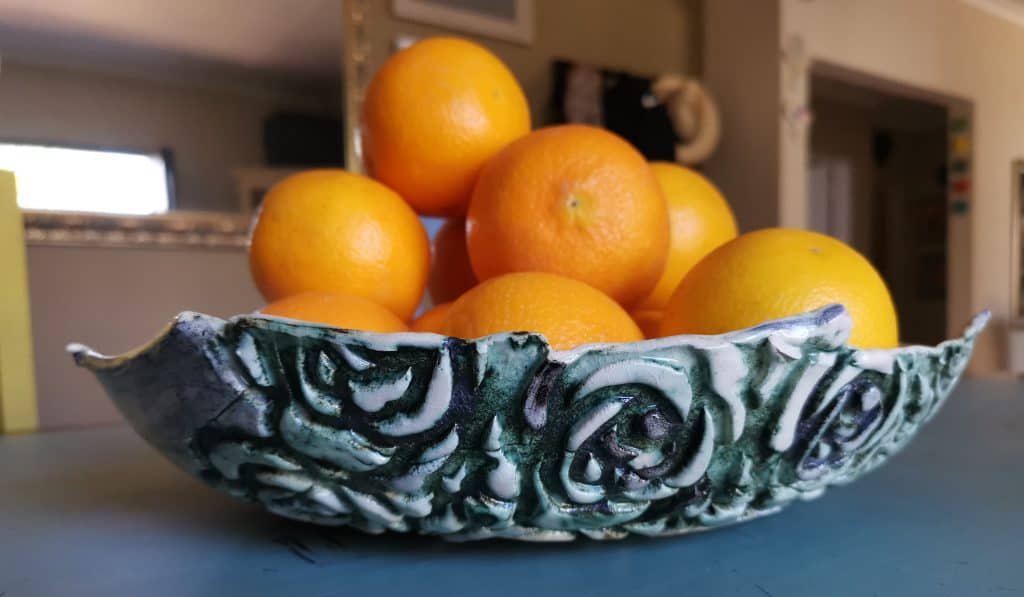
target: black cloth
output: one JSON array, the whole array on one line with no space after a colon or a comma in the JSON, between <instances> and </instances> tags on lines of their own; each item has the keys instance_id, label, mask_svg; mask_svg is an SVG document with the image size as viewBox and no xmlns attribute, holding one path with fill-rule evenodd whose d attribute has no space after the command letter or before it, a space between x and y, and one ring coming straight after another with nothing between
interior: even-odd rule
<instances>
[{"instance_id":1,"label":"black cloth","mask_svg":"<svg viewBox=\"0 0 1024 597\"><path fill-rule=\"evenodd\" d=\"M556 61L553 66L554 80L552 103L553 118L556 123L579 122L573 119L572 110L567 110L567 102L600 102L600 107L592 112L600 114L600 125L624 138L632 144L649 160L675 161L675 145L680 142L664 105L656 104L651 90L652 78L638 76L620 71L597 69L601 78L600 93L592 97L572 97L572 93L580 91L571 89L569 83L573 69L590 67L567 61Z\"/></svg>"}]
</instances>

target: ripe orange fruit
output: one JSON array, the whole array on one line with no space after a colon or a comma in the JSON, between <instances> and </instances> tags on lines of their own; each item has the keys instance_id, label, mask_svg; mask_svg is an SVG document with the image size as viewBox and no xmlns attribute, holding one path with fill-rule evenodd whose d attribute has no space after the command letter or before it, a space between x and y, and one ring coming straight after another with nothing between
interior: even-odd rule
<instances>
[{"instance_id":1,"label":"ripe orange fruit","mask_svg":"<svg viewBox=\"0 0 1024 597\"><path fill-rule=\"evenodd\" d=\"M429 241L420 220L408 205L390 189L370 179L340 170L313 170L288 177L270 189L265 198L252 235L249 254L250 268L256 285L268 301L307 291L356 294L384 306L403 319L411 318L420 301L429 271Z\"/></svg>"},{"instance_id":2,"label":"ripe orange fruit","mask_svg":"<svg viewBox=\"0 0 1024 597\"><path fill-rule=\"evenodd\" d=\"M362 112L362 140L365 160L372 175L395 190L420 213L438 216L463 215L479 170L484 163L509 142L527 133L530 128L529 108L524 93L508 68L487 49L466 40L440 37L422 40L390 57L378 71L368 86Z\"/></svg>"},{"instance_id":3,"label":"ripe orange fruit","mask_svg":"<svg viewBox=\"0 0 1024 597\"><path fill-rule=\"evenodd\" d=\"M409 330L404 322L387 309L365 298L348 294L332 294L317 292L307 292L286 297L271 303L261 309L260 314L283 317L348 329L381 332L399 332Z\"/></svg>"},{"instance_id":4,"label":"ripe orange fruit","mask_svg":"<svg viewBox=\"0 0 1024 597\"><path fill-rule=\"evenodd\" d=\"M657 181L645 158L624 140L605 130L583 125L564 125L537 130L506 147L483 168L474 191L468 215L467 242L472 267L480 281L510 272L545 271L579 279L629 307L649 294L663 272L669 244L668 211Z\"/></svg>"},{"instance_id":5,"label":"ripe orange fruit","mask_svg":"<svg viewBox=\"0 0 1024 597\"><path fill-rule=\"evenodd\" d=\"M476 285L477 281L471 266L466 247L465 220L461 218L447 220L438 231L434 239L433 267L428 283L430 294L435 303L451 302Z\"/></svg>"},{"instance_id":6,"label":"ripe orange fruit","mask_svg":"<svg viewBox=\"0 0 1024 597\"><path fill-rule=\"evenodd\" d=\"M647 339L659 337L661 320L663 316L662 312L658 310L640 310L629 313L643 333Z\"/></svg>"},{"instance_id":7,"label":"ripe orange fruit","mask_svg":"<svg viewBox=\"0 0 1024 597\"><path fill-rule=\"evenodd\" d=\"M853 322L850 344L863 348L891 348L898 344L898 323L894 305L885 283L871 264L852 248L833 238L810 231L774 228L744 234L713 251L688 273L669 301L661 327L661 334L715 334L749 327L765 321L798 314L834 303L841 303L847 308Z\"/></svg>"},{"instance_id":8,"label":"ripe orange fruit","mask_svg":"<svg viewBox=\"0 0 1024 597\"><path fill-rule=\"evenodd\" d=\"M442 334L444 329L444 323L453 303L449 302L439 304L424 313L410 324L411 331L422 332L430 332Z\"/></svg>"},{"instance_id":9,"label":"ripe orange fruit","mask_svg":"<svg viewBox=\"0 0 1024 597\"><path fill-rule=\"evenodd\" d=\"M448 313L444 328L446 334L464 338L473 338L501 332L530 331L543 334L554 349L565 349L589 343L624 342L643 340L643 334L626 312L613 300L599 291L579 281L550 273L524 272L495 277L480 284L455 301Z\"/></svg>"},{"instance_id":10,"label":"ripe orange fruit","mask_svg":"<svg viewBox=\"0 0 1024 597\"><path fill-rule=\"evenodd\" d=\"M670 220L671 238L667 261L661 277L651 293L636 308L646 310L659 310L664 308L673 292L688 271L706 255L719 246L736 237L738 232L735 218L728 204L717 188L701 174L693 170L673 163L655 162L651 166L665 196Z\"/></svg>"}]
</instances>

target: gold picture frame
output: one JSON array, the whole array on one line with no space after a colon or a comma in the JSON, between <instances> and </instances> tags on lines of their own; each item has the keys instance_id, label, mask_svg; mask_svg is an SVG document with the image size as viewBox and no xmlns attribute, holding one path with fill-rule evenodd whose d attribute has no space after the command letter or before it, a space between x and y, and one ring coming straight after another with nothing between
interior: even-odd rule
<instances>
[{"instance_id":1,"label":"gold picture frame","mask_svg":"<svg viewBox=\"0 0 1024 597\"><path fill-rule=\"evenodd\" d=\"M447 2L443 0L392 0L392 11L396 18L433 25L525 45L532 44L535 36L533 0L503 0L503 5L496 2L491 2L478 6Z\"/></svg>"}]
</instances>

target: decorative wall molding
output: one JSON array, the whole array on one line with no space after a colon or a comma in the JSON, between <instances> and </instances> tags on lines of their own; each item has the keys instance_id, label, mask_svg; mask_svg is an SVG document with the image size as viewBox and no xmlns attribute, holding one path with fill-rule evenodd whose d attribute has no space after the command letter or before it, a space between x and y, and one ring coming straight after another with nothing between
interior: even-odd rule
<instances>
[{"instance_id":1,"label":"decorative wall molding","mask_svg":"<svg viewBox=\"0 0 1024 597\"><path fill-rule=\"evenodd\" d=\"M782 76L781 104L781 117L793 138L799 138L808 132L809 127L813 121L813 114L809 105L809 82L810 60L804 39L798 35L790 35L784 42L780 56Z\"/></svg>"}]
</instances>

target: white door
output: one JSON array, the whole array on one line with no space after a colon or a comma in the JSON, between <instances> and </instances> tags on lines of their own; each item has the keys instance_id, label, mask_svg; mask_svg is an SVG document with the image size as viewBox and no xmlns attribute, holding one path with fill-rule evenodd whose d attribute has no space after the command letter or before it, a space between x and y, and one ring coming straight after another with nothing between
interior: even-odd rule
<instances>
[{"instance_id":1,"label":"white door","mask_svg":"<svg viewBox=\"0 0 1024 597\"><path fill-rule=\"evenodd\" d=\"M826 234L849 244L853 242L853 170L851 161L846 158L814 158L809 173L808 227L812 230Z\"/></svg>"}]
</instances>

